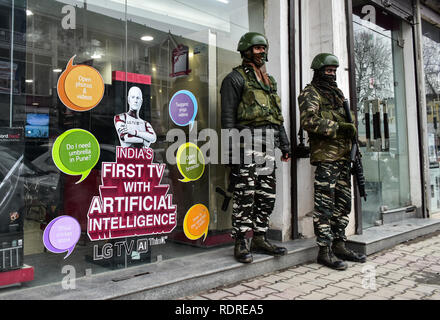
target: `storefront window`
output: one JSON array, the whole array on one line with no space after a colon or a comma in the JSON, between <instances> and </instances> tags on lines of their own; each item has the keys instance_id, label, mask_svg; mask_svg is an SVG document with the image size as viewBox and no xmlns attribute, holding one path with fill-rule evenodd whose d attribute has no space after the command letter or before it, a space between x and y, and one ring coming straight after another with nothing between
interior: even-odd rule
<instances>
[{"instance_id":1,"label":"storefront window","mask_svg":"<svg viewBox=\"0 0 440 320\"><path fill-rule=\"evenodd\" d=\"M183 1L94 0L80 1L24 0L20 1L2 1L0 7L0 94L1 114L0 165L1 227L2 249L19 248L2 261L1 272L19 268L25 264L34 268L34 279L22 286L35 286L62 280L62 266L73 265L78 274L96 273L193 254L230 242L230 205L227 211L222 211L223 197L216 192L217 188L227 189L225 170L218 159L204 159L183 164L176 160L183 142L192 142L202 150L210 138L203 135L204 129L211 129L218 134L220 145L220 101L219 88L222 80L241 60L236 46L241 35L249 31L263 32L263 0L217 1ZM178 140L177 131L181 132L186 141ZM193 218L193 224L187 222L188 217ZM216 143L211 148L221 148Z\"/></svg>"},{"instance_id":2,"label":"storefront window","mask_svg":"<svg viewBox=\"0 0 440 320\"><path fill-rule=\"evenodd\" d=\"M440 211L440 171L439 164L440 132L438 127L440 107L440 29L422 20L423 46L423 57L424 65L426 98L428 142L429 165L430 177L431 207L431 212L436 212Z\"/></svg>"},{"instance_id":3,"label":"storefront window","mask_svg":"<svg viewBox=\"0 0 440 320\"><path fill-rule=\"evenodd\" d=\"M382 213L388 210L400 208L410 204L410 194L406 116L405 85L402 35L401 26L403 22L366 1L353 1L353 18L355 71L357 102L358 130L366 182L367 201L362 203L362 224L365 229L382 222Z\"/></svg>"}]
</instances>

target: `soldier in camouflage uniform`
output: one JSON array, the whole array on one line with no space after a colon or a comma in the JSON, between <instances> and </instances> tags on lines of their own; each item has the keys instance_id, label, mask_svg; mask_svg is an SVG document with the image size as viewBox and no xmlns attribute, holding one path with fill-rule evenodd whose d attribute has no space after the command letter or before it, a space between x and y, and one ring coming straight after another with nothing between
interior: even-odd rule
<instances>
[{"instance_id":1,"label":"soldier in camouflage uniform","mask_svg":"<svg viewBox=\"0 0 440 320\"><path fill-rule=\"evenodd\" d=\"M300 111L300 119L302 128L308 132L311 151L310 160L312 165L316 165L314 188L314 214L313 218L314 230L319 248L317 263L339 270L345 270L348 266L343 260L366 262L366 256L350 250L345 247L345 229L349 221L349 214L351 210L351 184L350 161L351 140L356 134L356 129L353 123L347 123L345 112L343 106L344 95L336 83L336 70L339 65L337 57L331 54L323 53L317 55L312 62L311 68L315 71L312 82L304 88L298 98Z\"/></svg>"},{"instance_id":2,"label":"soldier in camouflage uniform","mask_svg":"<svg viewBox=\"0 0 440 320\"><path fill-rule=\"evenodd\" d=\"M252 251L277 256L286 254L286 248L276 246L267 241L266 233L269 226L269 217L273 210L275 202L276 188L274 146L279 147L282 152L282 161L288 161L290 157L290 147L283 123L280 99L277 93L277 86L274 78L266 74L265 65L267 58L268 42L264 35L250 31L241 37L237 49L241 54L243 62L224 78L221 88L221 109L222 129L237 129L242 132L248 130L252 135L252 146L241 147L241 163L231 166L231 179L235 185L233 193L232 230L232 236L235 240L234 256L237 261L244 263L252 262ZM253 236L250 248L244 234L253 229ZM274 136L274 141L271 146L268 140L267 130L273 130ZM254 146L261 142L267 149L256 150ZM258 129L263 130L263 135L257 134ZM270 166L261 167L263 162ZM249 163L244 159L253 159Z\"/></svg>"}]
</instances>

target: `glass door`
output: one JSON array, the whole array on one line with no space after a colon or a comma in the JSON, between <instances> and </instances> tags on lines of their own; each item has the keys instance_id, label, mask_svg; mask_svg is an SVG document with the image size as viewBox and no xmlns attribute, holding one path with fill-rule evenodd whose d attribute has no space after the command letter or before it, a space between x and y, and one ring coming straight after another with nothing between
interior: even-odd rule
<instances>
[{"instance_id":1,"label":"glass door","mask_svg":"<svg viewBox=\"0 0 440 320\"><path fill-rule=\"evenodd\" d=\"M427 114L428 147L431 202L431 213L438 213L440 210L440 130L438 124L440 113L440 28L422 20L423 48L423 56L425 80L425 91Z\"/></svg>"},{"instance_id":2,"label":"glass door","mask_svg":"<svg viewBox=\"0 0 440 320\"><path fill-rule=\"evenodd\" d=\"M353 15L354 44L357 102L358 130L366 181L367 201L362 203L362 221L363 229L382 223L382 212L410 205L410 199L406 114L405 89L403 59L403 43L401 35L401 21L363 2L358 5L354 0Z\"/></svg>"}]
</instances>

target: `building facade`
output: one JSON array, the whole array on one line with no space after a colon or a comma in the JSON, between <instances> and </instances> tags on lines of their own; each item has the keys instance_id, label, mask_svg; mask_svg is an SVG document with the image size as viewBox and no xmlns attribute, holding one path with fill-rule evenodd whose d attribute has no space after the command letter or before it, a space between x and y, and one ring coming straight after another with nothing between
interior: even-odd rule
<instances>
[{"instance_id":1,"label":"building facade","mask_svg":"<svg viewBox=\"0 0 440 320\"><path fill-rule=\"evenodd\" d=\"M242 61L236 49L239 38L248 31L266 33L269 43L267 70L277 81L286 130L290 138L294 157L290 163L277 162L277 198L269 229L269 238L285 243L314 238L312 221L314 168L306 156L300 156L299 146L308 145L307 136L299 127L298 93L312 78L311 62L316 53L329 52L338 56L341 64L337 73L337 82L355 113L366 181L367 200L360 199L355 188L347 236L360 235L373 228L410 218L431 219L440 208L440 180L438 148L440 21L440 7L435 1L283 0L138 1L134 0L1 0L0 5L0 148L1 152L0 217L1 256L0 298L18 297L24 287L35 291L42 285L61 286L70 266L77 274L97 276L116 271L120 278L134 268L176 261L231 246L231 203L228 207L228 169L220 162L224 145L220 123L220 86L223 78ZM179 274L169 274L168 282L178 279ZM229 260L234 263L231 247Z\"/></svg>"}]
</instances>

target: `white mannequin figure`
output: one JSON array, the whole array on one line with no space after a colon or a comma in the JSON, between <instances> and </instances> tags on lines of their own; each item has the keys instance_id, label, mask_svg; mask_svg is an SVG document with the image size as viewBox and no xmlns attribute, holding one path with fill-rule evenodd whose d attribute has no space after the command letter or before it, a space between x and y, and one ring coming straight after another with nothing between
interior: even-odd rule
<instances>
[{"instance_id":1,"label":"white mannequin figure","mask_svg":"<svg viewBox=\"0 0 440 320\"><path fill-rule=\"evenodd\" d=\"M135 86L130 88L127 99L128 99L129 111L115 116L114 119L114 124L122 147L130 147L139 146L148 147L156 141L156 135L150 123L140 118L139 117L139 112L142 105L142 91L137 87Z\"/></svg>"}]
</instances>

